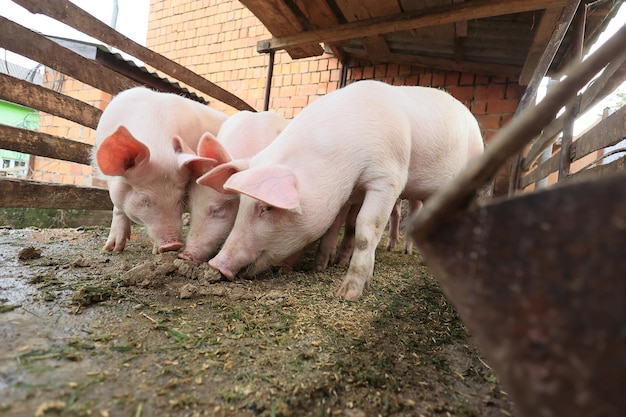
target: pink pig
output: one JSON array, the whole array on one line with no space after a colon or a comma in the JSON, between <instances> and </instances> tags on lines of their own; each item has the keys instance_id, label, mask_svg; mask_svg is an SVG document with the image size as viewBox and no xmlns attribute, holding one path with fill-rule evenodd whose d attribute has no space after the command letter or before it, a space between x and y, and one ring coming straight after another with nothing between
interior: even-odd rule
<instances>
[{"instance_id":1,"label":"pink pig","mask_svg":"<svg viewBox=\"0 0 626 417\"><path fill-rule=\"evenodd\" d=\"M202 176L189 188L189 202L191 221L184 250L178 257L198 263L207 261L209 257L217 252L217 248L225 241L234 223L239 204L239 196L235 194L224 194L204 185ZM248 111L241 111L232 116L222 125L217 138L209 133L205 133L198 146L198 156L208 158L214 161L211 167L229 162L234 158L250 158L268 145L286 126L288 121L280 115L269 111L256 113ZM204 161L191 159L188 163L198 175L206 171L207 166Z\"/></svg>"},{"instance_id":2,"label":"pink pig","mask_svg":"<svg viewBox=\"0 0 626 417\"><path fill-rule=\"evenodd\" d=\"M107 177L110 196L114 206L110 232L104 249L119 251L123 250L130 235L131 221L146 226L149 235L155 240L153 253L160 253L171 250L177 250L183 246L181 231L185 191L191 172L182 165L193 155L200 137L206 131L217 133L227 116L207 106L174 94L156 92L142 87L136 87L118 94L103 112L97 128L93 159L98 170Z\"/></svg>"},{"instance_id":3,"label":"pink pig","mask_svg":"<svg viewBox=\"0 0 626 417\"><path fill-rule=\"evenodd\" d=\"M221 250L209 263L230 280L240 271L252 276L323 236L347 204L362 204L355 221L355 246L346 277L336 294L352 301L359 298L373 274L375 250L397 198L423 200L456 175L471 156L483 152L483 142L476 120L464 105L443 91L422 87L396 87L375 81L361 81L326 95L305 108L270 145L249 161L236 160L218 167L210 172L204 182L218 189L241 194L239 210L232 230Z\"/></svg>"}]
</instances>

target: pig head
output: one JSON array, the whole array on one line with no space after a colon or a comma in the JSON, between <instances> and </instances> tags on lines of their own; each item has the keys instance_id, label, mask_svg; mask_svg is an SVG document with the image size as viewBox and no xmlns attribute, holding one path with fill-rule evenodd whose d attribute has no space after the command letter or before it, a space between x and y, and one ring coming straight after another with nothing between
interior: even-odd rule
<instances>
[{"instance_id":1,"label":"pig head","mask_svg":"<svg viewBox=\"0 0 626 417\"><path fill-rule=\"evenodd\" d=\"M116 96L103 112L96 131L96 143L93 154L93 161L98 171L107 177L109 192L114 206L111 227L104 249L122 251L130 234L131 221L145 226L149 235L154 239L153 254L182 248L182 216L187 185L191 178L191 172L188 167L188 159L195 157L194 151L201 136L205 131L217 133L226 116L220 112L201 104L174 94L160 93L138 87L123 92Z\"/></svg>"},{"instance_id":2,"label":"pig head","mask_svg":"<svg viewBox=\"0 0 626 417\"><path fill-rule=\"evenodd\" d=\"M189 164L194 176L199 177L196 183L192 183L189 190L189 204L191 219L184 250L178 257L198 263L207 261L211 255L215 254L218 248L226 239L234 223L239 205L239 196L235 194L225 194L204 185L204 176L208 171L209 165L204 162L208 159L215 161L214 166L230 162L235 158L249 158L263 149L284 129L288 122L284 117L272 112L256 112L242 111L233 115L223 124L217 137L206 132L200 140L197 151L199 157L207 158L189 160Z\"/></svg>"}]
</instances>

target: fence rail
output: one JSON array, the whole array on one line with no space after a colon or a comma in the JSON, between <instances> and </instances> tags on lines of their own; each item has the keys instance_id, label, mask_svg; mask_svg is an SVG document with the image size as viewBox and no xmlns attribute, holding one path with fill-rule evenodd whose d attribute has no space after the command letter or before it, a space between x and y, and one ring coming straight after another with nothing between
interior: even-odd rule
<instances>
[{"instance_id":1,"label":"fence rail","mask_svg":"<svg viewBox=\"0 0 626 417\"><path fill-rule=\"evenodd\" d=\"M208 101L189 88L216 99L239 110L255 110L241 99L177 63L125 37L67 0L52 0L44 2L25 0L13 0L18 4L34 13L41 13L77 29L144 62L155 70L172 78L166 80L160 76L145 69L139 69L123 59L115 59L113 54L107 52L101 58L102 46L92 58L71 49L66 40L54 40L1 16L0 47L31 59L66 76L82 82L101 92L114 95L126 89L139 85L146 85L155 90L184 94L200 101ZM43 208L100 210L110 209L112 205L107 191L103 188L53 184L26 179L0 177L0 208ZM58 91L5 74L0 74L0 99L71 121L89 129L95 129L102 112L97 107ZM52 134L0 124L0 148L53 159L89 165L92 145Z\"/></svg>"}]
</instances>

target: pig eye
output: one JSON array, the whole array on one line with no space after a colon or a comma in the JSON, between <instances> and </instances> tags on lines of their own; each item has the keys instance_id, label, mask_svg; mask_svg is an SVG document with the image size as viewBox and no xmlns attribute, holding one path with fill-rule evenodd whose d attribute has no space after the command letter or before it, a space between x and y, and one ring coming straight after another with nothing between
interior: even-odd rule
<instances>
[{"instance_id":1,"label":"pig eye","mask_svg":"<svg viewBox=\"0 0 626 417\"><path fill-rule=\"evenodd\" d=\"M261 216L267 213L272 211L274 207L267 205L261 205L260 208L260 214Z\"/></svg>"}]
</instances>

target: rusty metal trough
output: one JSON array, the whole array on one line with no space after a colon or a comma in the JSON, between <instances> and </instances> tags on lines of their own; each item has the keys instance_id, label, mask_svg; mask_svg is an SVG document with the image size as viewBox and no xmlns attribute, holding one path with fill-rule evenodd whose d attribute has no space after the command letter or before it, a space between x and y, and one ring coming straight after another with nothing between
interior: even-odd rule
<instances>
[{"instance_id":1,"label":"rusty metal trough","mask_svg":"<svg viewBox=\"0 0 626 417\"><path fill-rule=\"evenodd\" d=\"M609 179L568 185L530 194L482 207L454 216L440 226L433 238L419 243L420 250L450 299L524 416L622 416L626 410L626 261L626 176L620 175Z\"/></svg>"},{"instance_id":2,"label":"rusty metal trough","mask_svg":"<svg viewBox=\"0 0 626 417\"><path fill-rule=\"evenodd\" d=\"M622 416L626 414L626 225L626 175L621 174L585 182L567 183L509 199L467 209L465 204L479 186L497 171L501 164L540 132L549 120L608 62L622 62L625 58L626 30L625 26L594 55L572 69L567 78L536 106L521 113L495 137L483 156L462 175L426 202L421 212L410 221L409 231L447 296L454 304L477 344L513 399L520 414L527 417L547 416Z\"/></svg>"}]
</instances>

